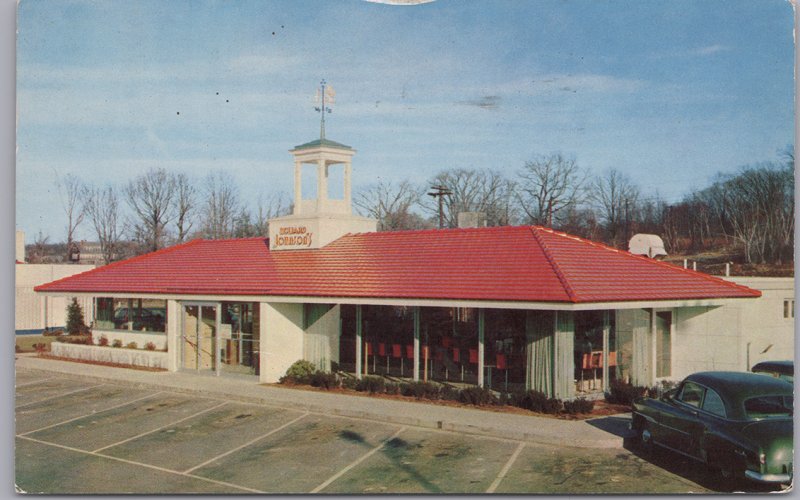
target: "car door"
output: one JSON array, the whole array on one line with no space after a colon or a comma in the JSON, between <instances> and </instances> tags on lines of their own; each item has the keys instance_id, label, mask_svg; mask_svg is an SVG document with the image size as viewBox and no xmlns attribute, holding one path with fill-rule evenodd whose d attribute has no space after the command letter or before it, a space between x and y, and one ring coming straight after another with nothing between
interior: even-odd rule
<instances>
[{"instance_id":1,"label":"car door","mask_svg":"<svg viewBox=\"0 0 800 500\"><path fill-rule=\"evenodd\" d=\"M706 388L696 383L686 380L674 397L670 399L671 407L669 412L665 412L662 421L661 444L680 452L696 456L696 437L703 427L700 412Z\"/></svg>"},{"instance_id":2,"label":"car door","mask_svg":"<svg viewBox=\"0 0 800 500\"><path fill-rule=\"evenodd\" d=\"M707 461L708 444L705 439L707 433L718 433L719 429L723 426L727 417L726 409L723 401L721 397L717 392L710 388L706 387L700 411L698 415L699 419L698 425L690 429L691 438L690 449L689 453L704 461Z\"/></svg>"}]
</instances>

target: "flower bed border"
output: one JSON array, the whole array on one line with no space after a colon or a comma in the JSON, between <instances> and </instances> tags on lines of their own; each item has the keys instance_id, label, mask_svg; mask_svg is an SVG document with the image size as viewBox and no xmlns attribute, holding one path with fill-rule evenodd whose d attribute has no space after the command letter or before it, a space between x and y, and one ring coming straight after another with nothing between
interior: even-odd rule
<instances>
[{"instance_id":1,"label":"flower bed border","mask_svg":"<svg viewBox=\"0 0 800 500\"><path fill-rule=\"evenodd\" d=\"M129 366L163 370L168 370L168 353L161 351L152 351L141 349L134 349L107 347L92 345L62 343L54 342L51 346L51 356L59 358L90 362L96 364L107 364L113 366Z\"/></svg>"}]
</instances>

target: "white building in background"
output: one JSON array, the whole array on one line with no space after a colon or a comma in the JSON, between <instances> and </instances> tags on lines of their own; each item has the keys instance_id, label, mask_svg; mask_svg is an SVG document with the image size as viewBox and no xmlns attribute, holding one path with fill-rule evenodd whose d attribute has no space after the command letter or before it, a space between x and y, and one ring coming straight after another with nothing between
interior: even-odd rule
<instances>
[{"instance_id":1,"label":"white building in background","mask_svg":"<svg viewBox=\"0 0 800 500\"><path fill-rule=\"evenodd\" d=\"M53 328L64 327L66 323L66 310L71 298L66 296L47 296L34 293L34 287L94 269L95 265L55 264L25 264L25 253L24 232L16 230L15 281L15 330L16 334L33 333L39 333L46 328ZM92 300L81 297L77 300L83 309L86 322L90 323L94 313Z\"/></svg>"}]
</instances>

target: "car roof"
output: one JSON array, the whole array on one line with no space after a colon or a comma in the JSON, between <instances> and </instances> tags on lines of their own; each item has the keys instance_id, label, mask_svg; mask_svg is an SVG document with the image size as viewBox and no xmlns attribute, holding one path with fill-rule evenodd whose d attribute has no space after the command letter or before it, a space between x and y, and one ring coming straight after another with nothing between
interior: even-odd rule
<instances>
[{"instance_id":1,"label":"car roof","mask_svg":"<svg viewBox=\"0 0 800 500\"><path fill-rule=\"evenodd\" d=\"M766 361L760 362L753 366L751 371L769 371L784 374L793 375L794 369L792 360L784 360L780 361Z\"/></svg>"},{"instance_id":2,"label":"car roof","mask_svg":"<svg viewBox=\"0 0 800 500\"><path fill-rule=\"evenodd\" d=\"M717 371L715 372L701 372L690 375L686 379L713 389L729 404L731 409L738 413L743 410L740 403L749 398L761 395L772 395L793 396L793 386L779 379L748 372L733 372ZM729 417L738 418L734 414Z\"/></svg>"}]
</instances>

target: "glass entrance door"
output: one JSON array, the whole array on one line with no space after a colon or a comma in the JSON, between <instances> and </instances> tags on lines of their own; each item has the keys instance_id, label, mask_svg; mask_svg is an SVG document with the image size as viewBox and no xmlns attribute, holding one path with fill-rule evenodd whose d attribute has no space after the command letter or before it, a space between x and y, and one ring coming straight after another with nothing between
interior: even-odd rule
<instances>
[{"instance_id":1,"label":"glass entrance door","mask_svg":"<svg viewBox=\"0 0 800 500\"><path fill-rule=\"evenodd\" d=\"M217 304L187 304L183 306L182 323L182 352L181 356L183 369L212 371L216 369L216 350L218 322L217 315Z\"/></svg>"}]
</instances>

